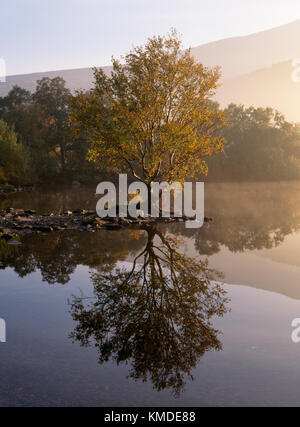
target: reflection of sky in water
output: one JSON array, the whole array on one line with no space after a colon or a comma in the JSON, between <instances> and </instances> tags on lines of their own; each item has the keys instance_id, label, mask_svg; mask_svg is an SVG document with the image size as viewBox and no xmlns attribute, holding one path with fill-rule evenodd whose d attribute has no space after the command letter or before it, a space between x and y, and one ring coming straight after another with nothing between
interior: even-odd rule
<instances>
[{"instance_id":1,"label":"reflection of sky in water","mask_svg":"<svg viewBox=\"0 0 300 427\"><path fill-rule=\"evenodd\" d=\"M126 380L127 367L122 365L118 367L109 363L99 366L96 353L92 348L83 348L70 342L68 335L74 325L68 312L67 300L80 289L88 296L92 290L87 267L78 267L69 284L65 287L60 285L49 286L42 282L37 272L21 279L10 270L1 273L1 316L7 320L8 343L0 345L0 363L1 377L0 390L1 404L30 405L34 404L69 405L175 405L277 404L298 404L300 346L290 343L291 320L300 315L300 302L277 294L253 289L248 287L226 286L231 302L232 312L215 324L222 332L223 351L216 353L207 353L193 372L196 381L187 383L186 390L178 399L173 399L168 390L158 393L152 390L151 384ZM281 266L275 265L279 272Z\"/></svg>"},{"instance_id":2,"label":"reflection of sky in water","mask_svg":"<svg viewBox=\"0 0 300 427\"><path fill-rule=\"evenodd\" d=\"M249 236L258 236L272 221L271 227L286 230L284 238L277 248L247 248L239 253L228 249L227 243L234 244L235 234L214 236L221 243L219 252L214 252L209 258L209 267L224 272L224 281L233 285L224 285L230 299L231 312L214 321L214 326L222 332L223 351L206 353L192 372L195 380L187 380L185 390L176 400L167 389L161 392L153 390L151 383L127 379L128 366L109 363L99 365L95 348L81 348L78 342L73 344L68 337L75 325L69 312L68 300L82 291L85 295L91 295L93 287L90 279L90 267L81 265L79 256L77 264L80 264L70 273L71 280L64 285L58 283L50 285L43 280L37 266L36 271L21 278L11 266L0 270L0 317L4 318L7 324L7 344L0 344L0 405L299 405L298 392L300 386L300 346L291 342L291 323L294 318L300 317L300 266L297 256L300 234L295 229L290 232L288 221L292 218L292 226L297 227L298 199L284 200L282 209L276 198L274 203L270 195L266 202L272 212L268 215L267 206L260 207L265 212L262 220L249 204L247 211L257 216L253 224L247 219L248 229L239 223L239 216L234 215L240 209L233 207L228 219L221 207L215 216L216 225L211 233L218 231L218 220L220 217L224 224L235 223L235 229L241 227L243 236L249 230ZM110 253L115 253L115 261L132 263L133 254L122 253L121 247L127 239L121 233L110 233L111 246L104 246L108 235L94 235L95 248L102 238L104 247L110 247ZM197 254L192 236L185 236L180 249L190 256ZM216 202L213 192L207 208L210 214ZM131 243L137 245L136 235L128 236ZM26 244L16 250L26 251ZM48 264L52 261L50 248ZM93 253L92 239L89 244Z\"/></svg>"}]
</instances>

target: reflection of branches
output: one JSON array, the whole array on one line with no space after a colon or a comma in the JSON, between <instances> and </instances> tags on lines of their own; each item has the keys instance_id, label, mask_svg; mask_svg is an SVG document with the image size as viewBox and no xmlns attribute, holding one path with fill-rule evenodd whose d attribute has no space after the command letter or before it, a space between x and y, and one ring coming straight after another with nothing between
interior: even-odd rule
<instances>
[{"instance_id":1,"label":"reflection of branches","mask_svg":"<svg viewBox=\"0 0 300 427\"><path fill-rule=\"evenodd\" d=\"M81 233L74 231L60 233L55 232L44 235L28 234L22 238L23 245L19 247L10 246L4 241L0 239L0 268L12 267L21 278L35 271L40 270L43 281L52 284L56 283L65 284L69 282L71 274L73 274L78 265L87 265L92 268L101 265L102 270L106 270L110 271L119 259L124 259L131 251L135 252L143 245L144 237L139 235L140 239L128 239L128 230L123 230L118 233L118 241L108 232L103 231L101 234L87 233Z\"/></svg>"},{"instance_id":2,"label":"reflection of branches","mask_svg":"<svg viewBox=\"0 0 300 427\"><path fill-rule=\"evenodd\" d=\"M145 380L150 379L157 390L171 388L175 394L179 394L183 387L185 374L191 376L191 370L206 351L222 349L218 337L219 332L212 327L210 319L214 316L223 316L226 311L226 300L224 290L214 281L217 273L208 269L207 262L187 257L179 252L176 239L170 237L155 229L148 229L148 240L144 249L136 256L130 269L120 266L109 272L100 271L91 275L94 285L94 301L87 304L80 298L74 297L71 310L72 315L77 324L71 335L74 340L79 340L83 346L89 346L93 341L99 352L99 362L103 363L111 358L119 363L131 360L130 378Z\"/></svg>"},{"instance_id":3,"label":"reflection of branches","mask_svg":"<svg viewBox=\"0 0 300 427\"><path fill-rule=\"evenodd\" d=\"M199 254L208 256L218 253L224 247L228 248L232 253L256 250L271 249L280 246L287 236L300 231L300 201L299 182L270 183L214 184L206 193L205 208L208 216L212 215L214 219L213 223L207 224L197 230L191 230L184 228L179 224L174 223L167 226L171 233L179 229L187 237L191 238L195 244L195 248Z\"/></svg>"}]
</instances>

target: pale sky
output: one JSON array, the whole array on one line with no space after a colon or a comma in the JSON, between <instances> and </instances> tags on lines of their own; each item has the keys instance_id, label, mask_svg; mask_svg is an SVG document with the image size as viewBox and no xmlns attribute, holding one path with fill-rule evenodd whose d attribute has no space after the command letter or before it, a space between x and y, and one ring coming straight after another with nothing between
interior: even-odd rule
<instances>
[{"instance_id":1,"label":"pale sky","mask_svg":"<svg viewBox=\"0 0 300 427\"><path fill-rule=\"evenodd\" d=\"M94 66L109 65L111 56L119 57L135 45L144 43L147 38L155 34L165 34L174 26L181 34L186 47L193 46L229 37L245 35L291 22L300 18L300 0L295 0L0 0L0 57L6 61L7 75L44 71Z\"/></svg>"}]
</instances>

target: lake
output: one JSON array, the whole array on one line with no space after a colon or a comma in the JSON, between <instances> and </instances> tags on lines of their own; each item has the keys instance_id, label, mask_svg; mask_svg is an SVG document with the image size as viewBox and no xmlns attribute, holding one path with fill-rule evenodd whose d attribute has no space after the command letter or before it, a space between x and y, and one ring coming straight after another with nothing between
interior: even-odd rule
<instances>
[{"instance_id":1,"label":"lake","mask_svg":"<svg viewBox=\"0 0 300 427\"><path fill-rule=\"evenodd\" d=\"M70 231L26 235L20 238L22 245L11 245L0 239L0 317L6 321L7 343L0 343L0 406L287 406L300 404L300 345L291 340L293 318L300 318L300 182L272 183L205 184L205 214L215 220L198 230L186 229L182 223L162 225L146 230L128 229L90 233ZM95 188L50 188L15 194L0 202L0 211L10 207L36 210L40 213L77 208L94 210L96 205Z\"/></svg>"}]
</instances>

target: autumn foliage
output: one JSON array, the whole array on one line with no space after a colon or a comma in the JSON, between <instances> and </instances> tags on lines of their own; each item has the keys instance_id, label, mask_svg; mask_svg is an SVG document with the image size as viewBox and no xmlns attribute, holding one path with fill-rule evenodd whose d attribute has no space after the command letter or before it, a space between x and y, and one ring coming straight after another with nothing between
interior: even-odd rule
<instances>
[{"instance_id":1,"label":"autumn foliage","mask_svg":"<svg viewBox=\"0 0 300 427\"><path fill-rule=\"evenodd\" d=\"M220 75L218 69L209 69L194 61L189 50L184 50L182 44L175 31L165 37L154 37L148 40L145 46L136 47L120 61L113 59L113 72L109 77L100 69L95 69L95 85L89 93L78 92L71 102L71 125L75 133L84 132L89 138L91 145L88 159L99 164L105 164L114 172L130 172L134 177L150 186L153 181L181 182L198 174L207 174L206 157L223 151L224 141L219 132L225 123L222 111L212 103L211 98L215 92Z\"/></svg>"}]
</instances>

